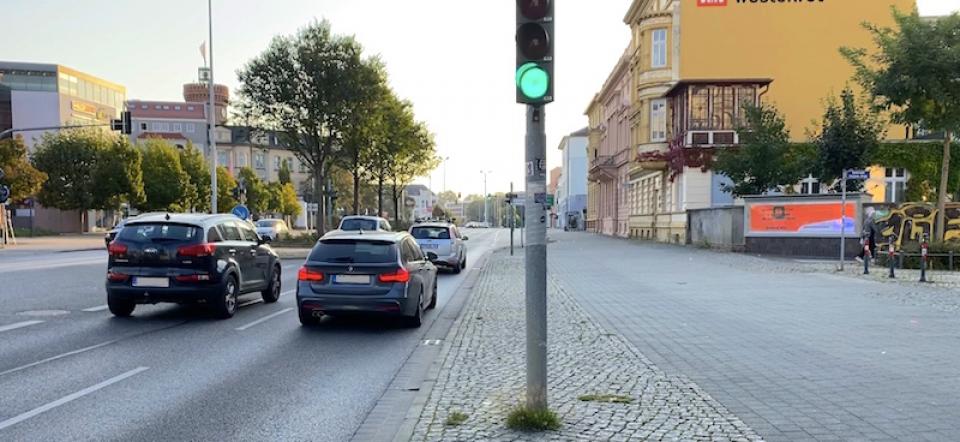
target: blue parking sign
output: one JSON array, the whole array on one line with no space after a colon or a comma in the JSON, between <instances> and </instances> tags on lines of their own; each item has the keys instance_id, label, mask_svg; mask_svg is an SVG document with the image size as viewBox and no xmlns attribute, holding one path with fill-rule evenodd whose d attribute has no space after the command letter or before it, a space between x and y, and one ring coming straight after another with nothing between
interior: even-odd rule
<instances>
[{"instance_id":1,"label":"blue parking sign","mask_svg":"<svg viewBox=\"0 0 960 442\"><path fill-rule=\"evenodd\" d=\"M232 209L231 213L241 219L246 220L250 218L250 212L248 208L244 205L237 205Z\"/></svg>"}]
</instances>

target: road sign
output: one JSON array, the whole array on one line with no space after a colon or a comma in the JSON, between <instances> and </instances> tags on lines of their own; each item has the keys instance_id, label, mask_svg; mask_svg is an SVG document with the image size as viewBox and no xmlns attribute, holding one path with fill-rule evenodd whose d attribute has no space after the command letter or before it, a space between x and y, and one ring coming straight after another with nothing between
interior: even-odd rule
<instances>
[{"instance_id":1,"label":"road sign","mask_svg":"<svg viewBox=\"0 0 960 442\"><path fill-rule=\"evenodd\" d=\"M250 218L250 212L248 208L244 205L237 205L232 209L231 213L241 219L246 220Z\"/></svg>"},{"instance_id":2,"label":"road sign","mask_svg":"<svg viewBox=\"0 0 960 442\"><path fill-rule=\"evenodd\" d=\"M551 194L548 194L546 199L548 207L549 206L554 206L555 200L555 195Z\"/></svg>"},{"instance_id":3,"label":"road sign","mask_svg":"<svg viewBox=\"0 0 960 442\"><path fill-rule=\"evenodd\" d=\"M6 203L10 196L10 190L8 186L4 185L0 185L0 204L2 204Z\"/></svg>"},{"instance_id":4,"label":"road sign","mask_svg":"<svg viewBox=\"0 0 960 442\"><path fill-rule=\"evenodd\" d=\"M846 176L848 180L866 180L870 178L870 174L868 170L846 170Z\"/></svg>"}]
</instances>

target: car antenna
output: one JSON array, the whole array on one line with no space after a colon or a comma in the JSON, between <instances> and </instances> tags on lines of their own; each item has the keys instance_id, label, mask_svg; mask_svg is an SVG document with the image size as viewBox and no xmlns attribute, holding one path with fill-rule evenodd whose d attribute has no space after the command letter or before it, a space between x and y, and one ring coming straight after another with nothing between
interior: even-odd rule
<instances>
[{"instance_id":1,"label":"car antenna","mask_svg":"<svg viewBox=\"0 0 960 442\"><path fill-rule=\"evenodd\" d=\"M166 213L165 218L165 220L169 221L171 218L169 213Z\"/></svg>"}]
</instances>

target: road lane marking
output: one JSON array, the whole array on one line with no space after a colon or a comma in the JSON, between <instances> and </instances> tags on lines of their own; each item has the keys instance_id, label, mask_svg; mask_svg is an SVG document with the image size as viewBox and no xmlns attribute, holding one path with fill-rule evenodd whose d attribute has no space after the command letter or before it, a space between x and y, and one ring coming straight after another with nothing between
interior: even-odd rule
<instances>
[{"instance_id":1,"label":"road lane marking","mask_svg":"<svg viewBox=\"0 0 960 442\"><path fill-rule=\"evenodd\" d=\"M2 376L27 369L36 366L70 356L96 349L107 346L120 341L120 339L113 340L90 346L51 357L38 361L4 371L0 372L0 376Z\"/></svg>"},{"instance_id":2,"label":"road lane marking","mask_svg":"<svg viewBox=\"0 0 960 442\"><path fill-rule=\"evenodd\" d=\"M286 308L257 320L240 327L235 328L238 331L243 331L264 322L273 318L289 312L293 310L292 306L291 308Z\"/></svg>"},{"instance_id":3,"label":"road lane marking","mask_svg":"<svg viewBox=\"0 0 960 442\"><path fill-rule=\"evenodd\" d=\"M41 320L31 320L29 321L25 321L11 324L3 326L0 326L0 332L3 332L17 329L45 322Z\"/></svg>"},{"instance_id":4,"label":"road lane marking","mask_svg":"<svg viewBox=\"0 0 960 442\"><path fill-rule=\"evenodd\" d=\"M139 367L134 369L69 395L4 421L0 422L0 430L7 428L50 410L75 400L133 376L149 369L149 367Z\"/></svg>"},{"instance_id":5,"label":"road lane marking","mask_svg":"<svg viewBox=\"0 0 960 442\"><path fill-rule=\"evenodd\" d=\"M239 306L237 307L245 307L263 302L263 300L261 299L255 299L253 300L246 301L237 305Z\"/></svg>"},{"instance_id":6,"label":"road lane marking","mask_svg":"<svg viewBox=\"0 0 960 442\"><path fill-rule=\"evenodd\" d=\"M103 311L108 309L108 305L102 305L85 309L81 311L88 312L98 312Z\"/></svg>"},{"instance_id":7,"label":"road lane marking","mask_svg":"<svg viewBox=\"0 0 960 442\"><path fill-rule=\"evenodd\" d=\"M296 292L295 288L294 290L290 290L283 292L278 296L282 297L288 295L294 294Z\"/></svg>"}]
</instances>

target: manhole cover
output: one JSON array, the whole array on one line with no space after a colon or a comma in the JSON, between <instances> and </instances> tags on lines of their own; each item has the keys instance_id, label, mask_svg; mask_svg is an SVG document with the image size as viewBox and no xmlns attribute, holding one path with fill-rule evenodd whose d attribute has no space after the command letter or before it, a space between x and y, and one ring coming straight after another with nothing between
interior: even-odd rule
<instances>
[{"instance_id":1,"label":"manhole cover","mask_svg":"<svg viewBox=\"0 0 960 442\"><path fill-rule=\"evenodd\" d=\"M71 312L64 310L34 310L32 311L25 311L17 314L21 316L38 317L45 317L66 315Z\"/></svg>"}]
</instances>

